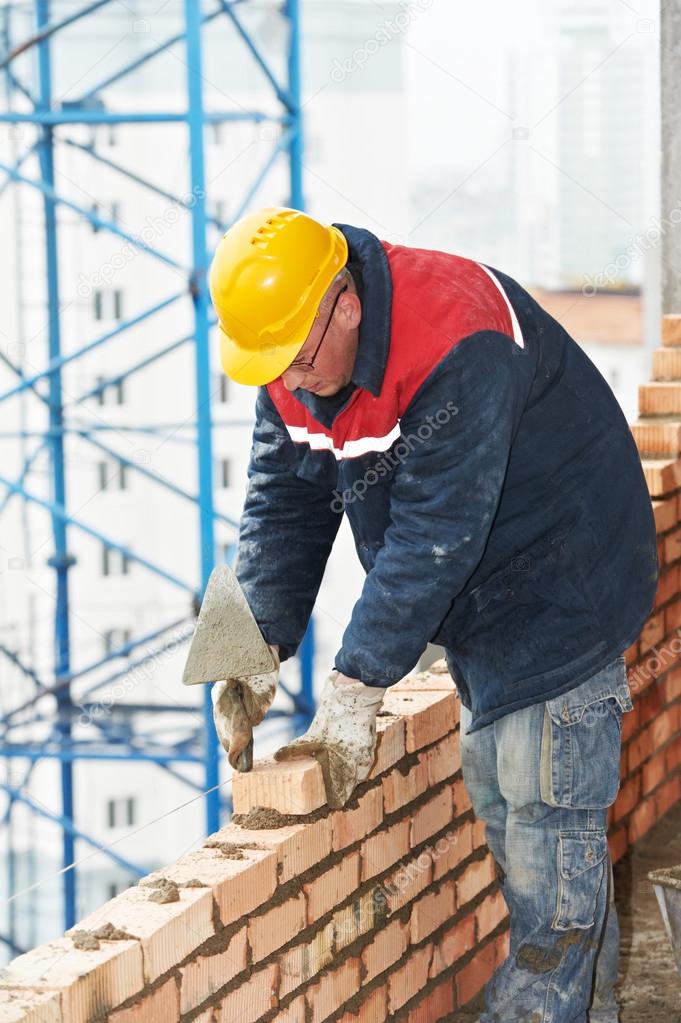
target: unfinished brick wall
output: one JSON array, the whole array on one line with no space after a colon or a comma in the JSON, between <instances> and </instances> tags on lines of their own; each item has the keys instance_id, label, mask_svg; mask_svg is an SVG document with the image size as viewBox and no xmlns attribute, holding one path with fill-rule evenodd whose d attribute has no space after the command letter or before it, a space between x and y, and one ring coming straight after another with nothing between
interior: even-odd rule
<instances>
[{"instance_id":1,"label":"unfinished brick wall","mask_svg":"<svg viewBox=\"0 0 681 1023\"><path fill-rule=\"evenodd\" d=\"M640 453L654 508L657 527L660 580L654 608L637 642L627 652L629 680L635 710L624 717L620 792L611 813L610 843L614 860L623 855L629 845L643 836L681 797L681 376L681 315L662 317L662 345L653 354L653 381L640 387L639 400L640 417L631 427Z\"/></svg>"},{"instance_id":2,"label":"unfinished brick wall","mask_svg":"<svg viewBox=\"0 0 681 1023\"><path fill-rule=\"evenodd\" d=\"M67 936L17 958L0 976L0 1023L385 1023L435 1023L473 999L508 950L508 919L481 824L474 819L461 777L458 738L458 700L443 661L429 671L405 680L388 690L379 722L379 742L372 774L341 811L326 808L320 768L311 758L287 764L259 761L251 773L234 775L234 817L198 849L102 906ZM622 788L611 812L610 848L616 860L681 798L681 317L667 317L663 329L664 347L655 354L655 382L641 387L641 418L632 428L643 457L658 526L662 571L655 608L639 639L626 653L635 710L623 719Z\"/></svg>"},{"instance_id":3,"label":"unfinished brick wall","mask_svg":"<svg viewBox=\"0 0 681 1023\"><path fill-rule=\"evenodd\" d=\"M475 821L461 778L458 738L458 700L443 661L435 668L390 688L378 720L379 741L372 773L341 811L326 807L320 767L311 757L280 766L271 760L256 762L252 773L234 776L234 817L199 848L102 906L67 936L15 959L0 980L0 1020L82 1023L101 1019L116 1023L255 1023L383 1022L388 1019L432 1023L471 999L507 952L507 915L481 825Z\"/></svg>"}]
</instances>

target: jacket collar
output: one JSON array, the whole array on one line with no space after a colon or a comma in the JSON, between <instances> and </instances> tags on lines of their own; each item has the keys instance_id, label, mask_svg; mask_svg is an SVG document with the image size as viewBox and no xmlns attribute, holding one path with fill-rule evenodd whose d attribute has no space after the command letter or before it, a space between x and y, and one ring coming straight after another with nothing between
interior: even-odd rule
<instances>
[{"instance_id":1,"label":"jacket collar","mask_svg":"<svg viewBox=\"0 0 681 1023\"><path fill-rule=\"evenodd\" d=\"M378 237L366 229L338 223L333 225L341 231L347 240L350 260L359 268L361 277L362 318L359 330L358 347L350 383L337 394L329 397L320 397L299 387L291 393L305 406L319 422L328 427L347 403L358 386L379 397L389 352L392 297L392 280L386 253Z\"/></svg>"}]
</instances>

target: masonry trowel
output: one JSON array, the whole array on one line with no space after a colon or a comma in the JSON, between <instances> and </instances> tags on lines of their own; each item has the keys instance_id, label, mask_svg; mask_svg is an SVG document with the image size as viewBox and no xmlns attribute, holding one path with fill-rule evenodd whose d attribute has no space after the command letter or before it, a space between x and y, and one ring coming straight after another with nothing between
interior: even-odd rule
<instances>
[{"instance_id":1,"label":"masonry trowel","mask_svg":"<svg viewBox=\"0 0 681 1023\"><path fill-rule=\"evenodd\" d=\"M258 626L235 574L228 565L219 565L212 571L206 588L184 670L182 681L186 685L205 684L233 678L240 678L272 671L276 666L274 657ZM252 770L253 750L253 738L240 755L237 764L238 771Z\"/></svg>"}]
</instances>

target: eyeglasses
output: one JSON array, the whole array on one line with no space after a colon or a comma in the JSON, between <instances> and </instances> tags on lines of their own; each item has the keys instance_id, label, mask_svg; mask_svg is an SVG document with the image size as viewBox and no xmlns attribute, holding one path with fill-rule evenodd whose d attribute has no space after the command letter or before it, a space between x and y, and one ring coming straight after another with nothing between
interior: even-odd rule
<instances>
[{"instance_id":1,"label":"eyeglasses","mask_svg":"<svg viewBox=\"0 0 681 1023\"><path fill-rule=\"evenodd\" d=\"M296 359L289 365L288 369L303 369L310 370L314 369L314 363L326 334L333 318L338 300L343 293L348 290L348 284L345 284L337 293L333 302L329 316L326 325L317 345L310 359L300 360Z\"/></svg>"}]
</instances>

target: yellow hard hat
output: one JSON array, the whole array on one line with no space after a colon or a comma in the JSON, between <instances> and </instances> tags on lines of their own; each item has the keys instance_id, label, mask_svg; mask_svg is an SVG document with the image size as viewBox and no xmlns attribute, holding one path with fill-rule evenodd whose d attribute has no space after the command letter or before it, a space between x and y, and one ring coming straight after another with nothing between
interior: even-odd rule
<instances>
[{"instance_id":1,"label":"yellow hard hat","mask_svg":"<svg viewBox=\"0 0 681 1023\"><path fill-rule=\"evenodd\" d=\"M219 242L209 273L209 288L220 326L222 367L229 377L239 383L259 385L272 381L288 368L305 342L323 296L334 277L347 262L348 248L344 235L336 227L323 225L301 211L287 208L269 207L247 215L233 225Z\"/></svg>"}]
</instances>

